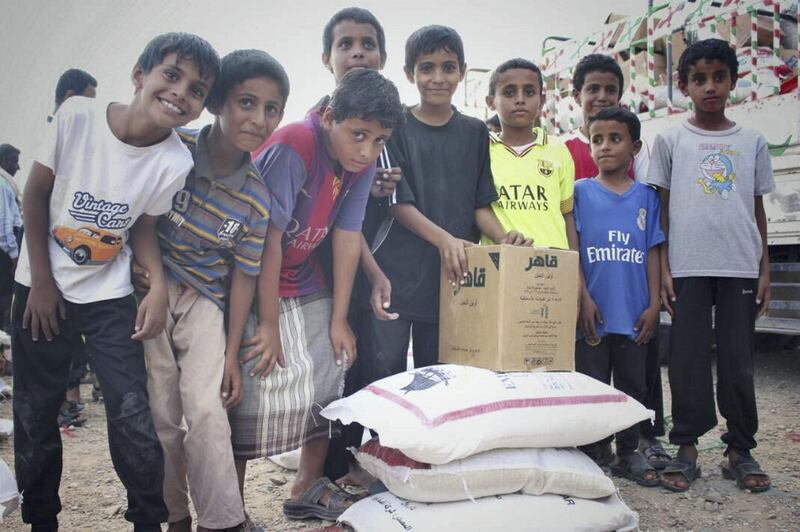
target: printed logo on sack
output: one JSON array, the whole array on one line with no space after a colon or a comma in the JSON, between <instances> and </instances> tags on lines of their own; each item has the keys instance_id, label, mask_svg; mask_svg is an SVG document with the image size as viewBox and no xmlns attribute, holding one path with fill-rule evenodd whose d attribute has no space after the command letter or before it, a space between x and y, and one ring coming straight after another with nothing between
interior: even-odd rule
<instances>
[{"instance_id":1,"label":"printed logo on sack","mask_svg":"<svg viewBox=\"0 0 800 532\"><path fill-rule=\"evenodd\" d=\"M400 390L406 394L417 391L423 391L443 383L446 386L452 378L451 374L445 370L433 367L415 371L412 381Z\"/></svg>"}]
</instances>

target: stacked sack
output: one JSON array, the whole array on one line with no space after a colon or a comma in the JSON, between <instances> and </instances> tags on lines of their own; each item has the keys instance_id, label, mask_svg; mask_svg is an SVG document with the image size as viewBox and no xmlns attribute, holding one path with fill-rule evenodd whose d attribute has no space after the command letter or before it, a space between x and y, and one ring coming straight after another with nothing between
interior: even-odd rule
<instances>
[{"instance_id":1,"label":"stacked sack","mask_svg":"<svg viewBox=\"0 0 800 532\"><path fill-rule=\"evenodd\" d=\"M620 499L612 483L590 459L573 447L592 443L653 416L637 401L609 386L584 375L572 372L501 373L465 366L445 365L428 367L385 378L344 399L336 401L321 412L324 417L347 424L357 422L377 432L380 439L367 442L355 454L360 465L385 484L390 493L378 494L354 504L339 519L359 531L390 530L438 531L442 529L523 531L538 530L635 530L639 519Z\"/></svg>"}]
</instances>

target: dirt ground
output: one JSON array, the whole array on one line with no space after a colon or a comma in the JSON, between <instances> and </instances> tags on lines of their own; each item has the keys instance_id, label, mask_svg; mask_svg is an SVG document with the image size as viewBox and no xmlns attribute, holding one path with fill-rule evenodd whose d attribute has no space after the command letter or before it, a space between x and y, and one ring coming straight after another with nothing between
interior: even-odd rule
<instances>
[{"instance_id":1,"label":"dirt ground","mask_svg":"<svg viewBox=\"0 0 800 532\"><path fill-rule=\"evenodd\" d=\"M640 514L641 530L752 530L795 531L800 529L800 414L800 350L758 353L757 358L757 391L761 424L758 436L759 445L754 454L772 478L773 488L763 495L739 491L733 482L722 478L719 468L723 450L718 438L722 431L720 426L700 441L700 463L704 474L686 494L675 494L660 488L643 488L626 480L614 479L626 503ZM61 490L63 510L60 516L61 531L125 531L133 528L122 517L125 507L124 491L112 469L107 448L104 412L101 404L87 402L88 425L64 435L64 468ZM305 530L331 524L319 521L293 522L286 520L281 513L281 503L287 495L293 473L265 460L251 463L247 474L246 503L250 516L268 531ZM27 530L16 511L0 527L11 532ZM11 441L0 441L0 457L13 467L13 445ZM0 418L11 418L11 404L0 400ZM664 368L665 400L669 403L669 391ZM84 386L83 397L90 397L90 387Z\"/></svg>"}]
</instances>

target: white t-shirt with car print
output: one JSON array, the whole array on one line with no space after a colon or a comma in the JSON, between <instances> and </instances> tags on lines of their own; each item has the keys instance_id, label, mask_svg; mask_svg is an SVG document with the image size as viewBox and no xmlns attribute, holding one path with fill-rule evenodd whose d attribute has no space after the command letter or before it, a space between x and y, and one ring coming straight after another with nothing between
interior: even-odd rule
<instances>
[{"instance_id":1,"label":"white t-shirt with car print","mask_svg":"<svg viewBox=\"0 0 800 532\"><path fill-rule=\"evenodd\" d=\"M164 140L152 146L136 147L120 141L109 128L107 117L109 103L82 97L73 97L64 102L52 122L35 160L53 171L55 178L49 206L48 246L53 277L65 300L80 304L118 298L131 294L129 231L142 214L157 216L169 212L173 195L183 187L185 179L193 164L191 155L174 131ZM31 278L27 249L24 245L16 273L16 282L31 287Z\"/></svg>"}]
</instances>

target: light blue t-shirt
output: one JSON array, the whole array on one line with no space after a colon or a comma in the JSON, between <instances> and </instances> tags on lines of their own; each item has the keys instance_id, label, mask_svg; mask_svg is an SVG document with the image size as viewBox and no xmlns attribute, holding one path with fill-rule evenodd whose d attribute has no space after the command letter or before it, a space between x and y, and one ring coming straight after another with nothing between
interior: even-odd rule
<instances>
[{"instance_id":1,"label":"light blue t-shirt","mask_svg":"<svg viewBox=\"0 0 800 532\"><path fill-rule=\"evenodd\" d=\"M603 323L595 325L598 336L615 333L635 338L639 333L633 330L637 320L650 303L647 276L648 253L651 248L663 242L665 238L660 226L660 211L658 193L649 186L636 182L623 194L618 194L607 189L596 179L584 179L576 182L574 196L574 216L580 240L580 259L586 285L603 318Z\"/></svg>"}]
</instances>

